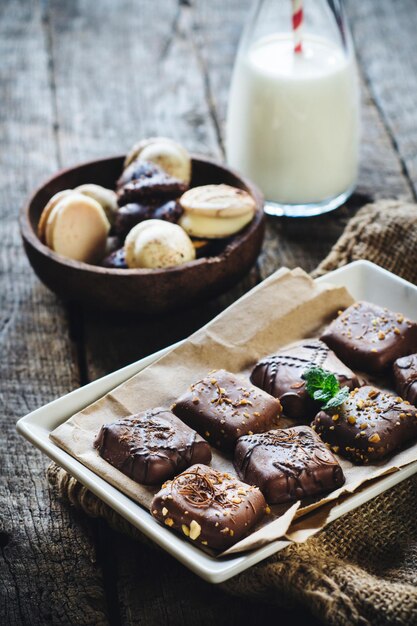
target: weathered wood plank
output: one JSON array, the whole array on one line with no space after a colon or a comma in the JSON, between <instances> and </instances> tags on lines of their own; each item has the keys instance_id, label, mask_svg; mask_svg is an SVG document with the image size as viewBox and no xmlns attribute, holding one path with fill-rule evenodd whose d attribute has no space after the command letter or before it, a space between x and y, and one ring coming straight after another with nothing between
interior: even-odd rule
<instances>
[{"instance_id":1,"label":"weathered wood plank","mask_svg":"<svg viewBox=\"0 0 417 626\"><path fill-rule=\"evenodd\" d=\"M72 357L74 347L69 340L65 312L53 296L35 278L24 256L18 231L17 212L27 193L37 185L40 179L57 168L53 129L53 115L48 76L48 58L39 3L6 1L0 6L0 77L2 105L0 109L0 235L2 243L0 251L0 396L2 405L0 435L0 623L42 625L49 623L107 623L100 567L96 565L91 523L50 499L44 472L47 460L15 432L17 418L79 385L77 368Z\"/></svg>"},{"instance_id":2,"label":"weathered wood plank","mask_svg":"<svg viewBox=\"0 0 417 626\"><path fill-rule=\"evenodd\" d=\"M369 90L375 102L382 120L391 138L392 145L399 154L405 176L411 181L415 198L417 194L417 128L415 122L417 83L417 59L415 53L415 35L417 27L417 4L415 0L403 0L399 2L363 0L359 2L348 0L347 7L364 76L369 86Z\"/></svg>"}]
</instances>

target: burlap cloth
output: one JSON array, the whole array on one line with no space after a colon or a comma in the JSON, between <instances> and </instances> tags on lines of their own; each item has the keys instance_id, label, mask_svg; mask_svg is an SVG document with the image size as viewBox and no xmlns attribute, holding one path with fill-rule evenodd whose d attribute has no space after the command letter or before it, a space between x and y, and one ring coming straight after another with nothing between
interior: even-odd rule
<instances>
[{"instance_id":1,"label":"burlap cloth","mask_svg":"<svg viewBox=\"0 0 417 626\"><path fill-rule=\"evenodd\" d=\"M335 625L384 625L388 624L409 625L417 624L417 478L412 477L349 514L337 520L304 544L295 544L228 581L222 586L233 594L253 597L288 606L301 603L326 624ZM315 277L355 260L368 259L417 284L417 206L397 201L386 200L364 206L348 224L344 232L327 257L314 272ZM51 464L48 470L48 477L54 493L92 516L104 517L111 526L140 540L145 540L138 531L58 466Z\"/></svg>"}]
</instances>

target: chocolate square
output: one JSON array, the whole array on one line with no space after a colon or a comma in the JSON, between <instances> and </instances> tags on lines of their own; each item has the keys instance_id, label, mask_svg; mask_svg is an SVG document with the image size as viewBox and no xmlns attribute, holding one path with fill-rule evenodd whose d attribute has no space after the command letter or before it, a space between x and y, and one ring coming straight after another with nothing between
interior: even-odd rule
<instances>
[{"instance_id":1,"label":"chocolate square","mask_svg":"<svg viewBox=\"0 0 417 626\"><path fill-rule=\"evenodd\" d=\"M225 370L219 370L211 373L206 377L192 385L188 391L176 401L172 408L173 412L182 420L197 431L216 447L226 449L232 448L237 439L242 435L265 431L275 426L281 412L281 406L278 400L261 390L249 384L244 380Z\"/></svg>"},{"instance_id":2,"label":"chocolate square","mask_svg":"<svg viewBox=\"0 0 417 626\"><path fill-rule=\"evenodd\" d=\"M169 410L162 408L157 408L120 419L112 423L103 425L95 441L95 446L103 458L130 478L141 484L151 485L160 483L197 462L206 463L211 462L211 450L209 444L194 431L182 422Z\"/></svg>"},{"instance_id":3,"label":"chocolate square","mask_svg":"<svg viewBox=\"0 0 417 626\"><path fill-rule=\"evenodd\" d=\"M395 382L395 388L398 394L399 395L406 400L417 406L417 354L410 354L410 356L404 356L396 360L393 367Z\"/></svg>"},{"instance_id":4,"label":"chocolate square","mask_svg":"<svg viewBox=\"0 0 417 626\"><path fill-rule=\"evenodd\" d=\"M378 373L383 371L387 368L398 358L417 351L417 324L407 319L403 315L367 302L357 302L341 313L337 319L332 322L320 338L337 354L340 359L351 367L371 373Z\"/></svg>"},{"instance_id":5,"label":"chocolate square","mask_svg":"<svg viewBox=\"0 0 417 626\"><path fill-rule=\"evenodd\" d=\"M269 356L259 361L253 370L251 376L251 382L273 396L279 399L282 405L284 415L290 418L301 420L311 420L320 408L320 404L312 399L306 391L306 384L301 375L312 366L321 367L335 374L341 386L347 386L350 390L360 385L357 377L348 367L344 365L325 343L317 339L308 339L285 348L274 355Z\"/></svg>"},{"instance_id":6,"label":"chocolate square","mask_svg":"<svg viewBox=\"0 0 417 626\"><path fill-rule=\"evenodd\" d=\"M267 506L263 495L256 487L250 486L229 475L203 465L194 465L171 481L164 484L159 492L155 495L151 505L151 514L160 522L176 531L192 542L218 550L225 550L245 536L263 516Z\"/></svg>"},{"instance_id":7,"label":"chocolate square","mask_svg":"<svg viewBox=\"0 0 417 626\"><path fill-rule=\"evenodd\" d=\"M272 430L265 433L240 437L235 449L234 464L240 479L259 488L269 504L279 504L301 499L338 489L345 481L344 474L336 458L311 428L307 426L297 426L292 428Z\"/></svg>"},{"instance_id":8,"label":"chocolate square","mask_svg":"<svg viewBox=\"0 0 417 626\"><path fill-rule=\"evenodd\" d=\"M348 399L339 407L330 411L320 411L314 419L312 426L322 439L330 445L332 451L348 458L359 465L377 461L400 449L417 438L417 409L401 398L370 386L365 386L350 393Z\"/></svg>"}]
</instances>

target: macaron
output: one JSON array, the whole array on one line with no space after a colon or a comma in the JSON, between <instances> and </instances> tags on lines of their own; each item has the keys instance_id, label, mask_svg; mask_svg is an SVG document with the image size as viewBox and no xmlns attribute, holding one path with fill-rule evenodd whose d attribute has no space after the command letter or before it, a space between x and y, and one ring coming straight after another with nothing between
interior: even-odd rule
<instances>
[{"instance_id":1,"label":"macaron","mask_svg":"<svg viewBox=\"0 0 417 626\"><path fill-rule=\"evenodd\" d=\"M107 237L110 228L110 224L102 207L96 200L77 192L72 192L63 197L53 208L48 217L46 223L45 234L46 244L57 253L68 258L89 263L95 263L102 259L105 253Z\"/></svg>"},{"instance_id":2,"label":"macaron","mask_svg":"<svg viewBox=\"0 0 417 626\"><path fill-rule=\"evenodd\" d=\"M102 207L110 223L113 224L115 216L118 210L117 194L112 190L96 184L90 184L84 184L75 188L74 191L81 193L97 201Z\"/></svg>"},{"instance_id":3,"label":"macaron","mask_svg":"<svg viewBox=\"0 0 417 626\"><path fill-rule=\"evenodd\" d=\"M183 181L188 184L191 178L191 159L187 150L181 145L171 139L163 137L154 137L140 141L134 145L132 149L126 157L124 165L125 168L136 160L152 162L160 167L171 176Z\"/></svg>"},{"instance_id":4,"label":"macaron","mask_svg":"<svg viewBox=\"0 0 417 626\"><path fill-rule=\"evenodd\" d=\"M131 268L144 268L153 269L177 266L195 259L196 253L190 238L180 226L164 221L156 219L152 219L141 222L132 229L126 237L125 246L125 255L127 266Z\"/></svg>"},{"instance_id":5,"label":"macaron","mask_svg":"<svg viewBox=\"0 0 417 626\"><path fill-rule=\"evenodd\" d=\"M180 226L191 236L211 239L228 237L242 230L254 217L256 206L254 199L246 191L224 184L218 185L207 185L193 188L187 191L180 197L179 202L184 212L179 221Z\"/></svg>"},{"instance_id":6,"label":"macaron","mask_svg":"<svg viewBox=\"0 0 417 626\"><path fill-rule=\"evenodd\" d=\"M40 240L44 243L46 243L46 232L45 234L47 220L51 212L60 200L67 196L74 191L70 189L66 189L58 192L52 196L45 206L41 214L40 219L38 225L38 236Z\"/></svg>"}]
</instances>

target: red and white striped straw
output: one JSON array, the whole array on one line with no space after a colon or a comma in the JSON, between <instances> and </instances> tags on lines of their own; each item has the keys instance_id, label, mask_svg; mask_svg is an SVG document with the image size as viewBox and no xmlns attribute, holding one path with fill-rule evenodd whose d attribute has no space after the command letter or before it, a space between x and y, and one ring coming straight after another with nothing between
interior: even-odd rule
<instances>
[{"instance_id":1,"label":"red and white striped straw","mask_svg":"<svg viewBox=\"0 0 417 626\"><path fill-rule=\"evenodd\" d=\"M303 14L303 0L292 0L292 21L294 41L294 52L298 54L302 53L302 40Z\"/></svg>"}]
</instances>

